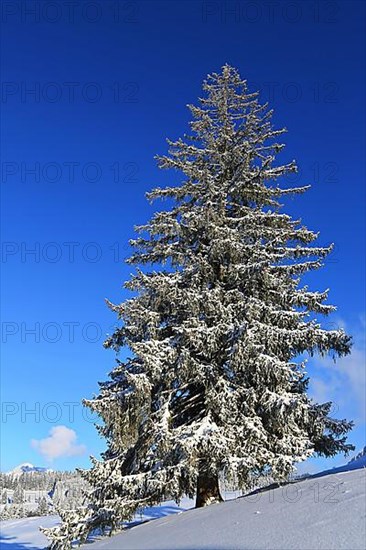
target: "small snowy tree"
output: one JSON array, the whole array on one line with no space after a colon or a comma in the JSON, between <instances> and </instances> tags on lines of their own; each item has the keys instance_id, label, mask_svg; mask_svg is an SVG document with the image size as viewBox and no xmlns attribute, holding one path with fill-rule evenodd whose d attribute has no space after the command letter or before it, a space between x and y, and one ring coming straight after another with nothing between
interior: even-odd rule
<instances>
[{"instance_id":1,"label":"small snowy tree","mask_svg":"<svg viewBox=\"0 0 366 550\"><path fill-rule=\"evenodd\" d=\"M23 504L25 500L25 496L24 489L20 486L22 485L18 484L15 489L13 495L12 500L14 504Z\"/></svg>"},{"instance_id":2,"label":"small snowy tree","mask_svg":"<svg viewBox=\"0 0 366 550\"><path fill-rule=\"evenodd\" d=\"M104 422L98 429L109 445L101 461L93 459L93 469L82 474L92 487L88 506L76 512L64 512L62 527L46 531L54 548L66 548L74 538L83 541L93 528L116 527L134 515L136 509L172 498L179 500L183 495L196 496L197 507L220 500L219 474L238 480L242 487L248 485L252 476L268 473L279 479L288 476L295 463L316 454L329 456L352 449L345 438L353 423L328 417L332 403L316 404L306 394L308 382L300 356L305 353L342 356L350 352L350 337L341 330L324 330L314 314L329 315L336 307L326 304L327 291L315 292L300 286L301 274L319 268L332 247L309 246L318 235L280 211L280 198L305 192L308 187L286 189L275 183L297 169L294 161L281 166L274 161L284 145L275 140L286 130L274 130L271 123L272 110L258 102L258 93L250 93L237 71L226 64L220 74L213 73L203 85L205 95L198 106L191 106L193 135L170 143L169 155L158 157L160 167L177 169L185 175L182 185L156 189L147 195L149 199L169 199L172 208L155 213L150 222L137 228L140 236L131 242L136 250L128 262L149 268L138 269L125 286L136 294L120 305L109 305L122 323L104 345L117 351L127 346L133 354L125 361L118 360L109 380L101 384L100 395L85 402Z\"/></svg>"},{"instance_id":3,"label":"small snowy tree","mask_svg":"<svg viewBox=\"0 0 366 550\"><path fill-rule=\"evenodd\" d=\"M0 519L1 521L6 520L11 518L11 514L9 512L9 508L6 504L3 509L0 512Z\"/></svg>"},{"instance_id":4,"label":"small snowy tree","mask_svg":"<svg viewBox=\"0 0 366 550\"><path fill-rule=\"evenodd\" d=\"M35 515L42 516L48 515L50 512L48 503L46 498L44 497L42 497L39 502L36 510Z\"/></svg>"}]
</instances>

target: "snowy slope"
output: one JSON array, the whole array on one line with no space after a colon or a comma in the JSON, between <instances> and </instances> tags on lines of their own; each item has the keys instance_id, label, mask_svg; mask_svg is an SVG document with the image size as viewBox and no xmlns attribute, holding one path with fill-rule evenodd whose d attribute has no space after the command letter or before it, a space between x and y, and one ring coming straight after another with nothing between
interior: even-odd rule
<instances>
[{"instance_id":1,"label":"snowy slope","mask_svg":"<svg viewBox=\"0 0 366 550\"><path fill-rule=\"evenodd\" d=\"M366 537L365 470L359 469L348 472L330 475L315 479L311 478L285 487L259 493L198 510L190 510L177 516L163 518L131 529L116 536L98 541L87 547L93 550L128 550L304 550L364 550Z\"/></svg>"},{"instance_id":2,"label":"snowy slope","mask_svg":"<svg viewBox=\"0 0 366 550\"><path fill-rule=\"evenodd\" d=\"M46 547L48 543L47 539L39 530L39 526L50 527L59 523L59 516L48 516L46 517L39 517L8 520L0 522L0 546L1 550L35 550L47 548Z\"/></svg>"},{"instance_id":3,"label":"snowy slope","mask_svg":"<svg viewBox=\"0 0 366 550\"><path fill-rule=\"evenodd\" d=\"M46 548L48 544L48 540L39 530L39 526L48 527L56 525L59 521L59 516L48 516L44 517L38 517L8 520L0 522L0 550L42 550ZM163 517L185 511L194 506L194 501L185 497L181 502L179 507L174 501L169 501L147 509L142 514L136 514L136 519L131 525Z\"/></svg>"},{"instance_id":4,"label":"snowy slope","mask_svg":"<svg viewBox=\"0 0 366 550\"><path fill-rule=\"evenodd\" d=\"M365 539L366 508L365 493L366 469L360 469L309 478L280 488L266 490L234 500L197 510L192 509L182 513L175 513L193 506L191 501L187 500L181 503L180 511L172 501L149 509L140 519L160 518L144 524L136 526L110 538L101 539L81 547L86 550L265 550L366 550ZM6 521L1 523L0 545L2 550L37 550L45 548L47 544L45 537L37 530L39 525L47 526L57 524L57 517L48 517Z\"/></svg>"}]
</instances>

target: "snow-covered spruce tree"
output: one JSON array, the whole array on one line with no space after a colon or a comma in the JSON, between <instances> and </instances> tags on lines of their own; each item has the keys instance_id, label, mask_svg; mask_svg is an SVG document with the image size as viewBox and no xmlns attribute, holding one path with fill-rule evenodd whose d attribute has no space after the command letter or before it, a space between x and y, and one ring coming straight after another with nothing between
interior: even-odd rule
<instances>
[{"instance_id":1,"label":"snow-covered spruce tree","mask_svg":"<svg viewBox=\"0 0 366 550\"><path fill-rule=\"evenodd\" d=\"M158 157L161 168L173 168L184 173L185 181L179 186L155 189L147 195L150 200L169 198L173 203L172 209L157 212L148 224L138 227L140 237L132 241L135 251L129 263L154 266L137 272L125 286L136 294L120 305L109 305L123 323L104 344L117 351L126 346L133 352L125 362L118 361L107 382L102 383L99 396L85 403L104 420L98 430L109 444L102 461L93 460L93 468L82 473L92 487L87 509L65 513L62 527L47 531L54 548L67 548L72 539L83 540L94 527L117 527L139 508L183 495L196 496L197 507L221 500L218 475L237 479L244 488L253 475L268 471L277 478L286 478L295 463L315 454L329 456L352 449L345 438L353 423L329 418L331 403L316 404L306 395L307 381L303 362L295 359L304 353L341 356L350 352L350 338L341 330L324 330L314 318L314 313L328 315L336 307L324 304L328 292L314 292L299 286L302 273L319 268L332 247L309 247L318 236L279 210L281 197L305 192L308 187L284 189L275 182L296 169L296 164L274 165L275 156L285 146L275 141L285 130L273 130L271 123L272 111L258 103L258 93L250 93L237 71L226 64L220 74L212 73L203 86L205 96L198 106L191 106L193 135L170 143L169 156Z\"/></svg>"}]
</instances>

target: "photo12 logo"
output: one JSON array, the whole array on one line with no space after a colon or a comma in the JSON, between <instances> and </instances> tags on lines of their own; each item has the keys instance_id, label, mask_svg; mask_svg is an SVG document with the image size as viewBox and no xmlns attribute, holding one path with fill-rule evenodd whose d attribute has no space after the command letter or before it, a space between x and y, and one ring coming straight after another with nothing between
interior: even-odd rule
<instances>
[{"instance_id":1,"label":"photo12 logo","mask_svg":"<svg viewBox=\"0 0 366 550\"><path fill-rule=\"evenodd\" d=\"M37 321L33 323L24 321L19 322L13 321L3 321L1 324L1 340L3 344L9 343L15 339L22 344L33 343L43 343L54 344L63 341L72 344L79 340L84 342L93 344L103 340L104 333L102 327L97 322L88 322L83 324L78 321L65 321L61 323L53 321L42 323Z\"/></svg>"},{"instance_id":2,"label":"photo12 logo","mask_svg":"<svg viewBox=\"0 0 366 550\"><path fill-rule=\"evenodd\" d=\"M48 81L44 82L36 81L3 81L1 84L1 103L5 104L17 102L24 104L39 104L43 103L52 104L64 103L69 104L75 104L86 103L90 104L97 103L104 101L117 104L127 103L138 103L140 87L138 83L130 81L124 82L117 81L110 83L65 81L61 82L55 81Z\"/></svg>"},{"instance_id":3,"label":"photo12 logo","mask_svg":"<svg viewBox=\"0 0 366 550\"><path fill-rule=\"evenodd\" d=\"M338 2L318 0L304 2L299 0L284 1L268 0L203 0L201 4L201 18L203 23L218 22L225 24L235 23L240 24L244 24L267 23L271 24L282 23L294 24L306 21L318 24L335 24L339 19L339 15L340 7Z\"/></svg>"},{"instance_id":4,"label":"photo12 logo","mask_svg":"<svg viewBox=\"0 0 366 550\"><path fill-rule=\"evenodd\" d=\"M119 241L109 245L102 245L96 242L89 242L83 243L75 241L56 242L54 241L46 242L4 241L1 245L1 263L18 262L22 264L29 263L33 263L37 264L44 263L54 264L61 263L66 263L75 264L84 262L90 264L94 264L103 261L110 260L114 263L122 263L128 258L132 250L129 244L122 245Z\"/></svg>"},{"instance_id":5,"label":"photo12 logo","mask_svg":"<svg viewBox=\"0 0 366 550\"><path fill-rule=\"evenodd\" d=\"M120 162L122 161L114 161L106 165L93 161L83 163L73 160L67 160L60 162L52 160L47 162L33 161L24 161L9 160L1 162L1 181L3 184L16 183L59 184L57 183L74 184L92 184L110 182L120 184L134 184L138 182L139 166L136 162L132 161Z\"/></svg>"},{"instance_id":6,"label":"photo12 logo","mask_svg":"<svg viewBox=\"0 0 366 550\"><path fill-rule=\"evenodd\" d=\"M4 424L14 420L19 421L24 424L29 422L36 423L44 422L53 424L61 421L71 425L81 418L83 421L94 424L98 417L89 407L85 406L80 402L74 401L54 402L56 401L42 403L40 402L27 402L3 401L1 404L1 422Z\"/></svg>"},{"instance_id":7,"label":"photo12 logo","mask_svg":"<svg viewBox=\"0 0 366 550\"><path fill-rule=\"evenodd\" d=\"M126 24L137 24L139 20L140 2L132 0L84 0L74 0L70 1L52 0L3 0L0 5L1 20L3 24L14 22L19 22L23 24L46 23L52 24L63 23L76 24L80 22L93 24L103 22Z\"/></svg>"}]
</instances>

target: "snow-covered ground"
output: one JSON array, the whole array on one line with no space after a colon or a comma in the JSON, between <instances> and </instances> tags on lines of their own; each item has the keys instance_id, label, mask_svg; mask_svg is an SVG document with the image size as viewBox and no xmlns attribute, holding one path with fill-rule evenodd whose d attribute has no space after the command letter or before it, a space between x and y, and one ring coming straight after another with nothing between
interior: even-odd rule
<instances>
[{"instance_id":1,"label":"snow-covered ground","mask_svg":"<svg viewBox=\"0 0 366 550\"><path fill-rule=\"evenodd\" d=\"M42 550L47 547L48 541L46 537L39 531L39 526L48 527L56 525L59 521L59 516L47 516L43 517L39 517L8 520L0 522L0 550ZM156 506L146 509L141 513L136 514L135 521L130 523L133 525L182 512L194 507L194 501L185 497L181 502L179 506L173 501L168 501Z\"/></svg>"},{"instance_id":2,"label":"snow-covered ground","mask_svg":"<svg viewBox=\"0 0 366 550\"><path fill-rule=\"evenodd\" d=\"M366 546L366 511L365 490L366 470L359 469L348 472L328 475L320 478L306 480L280 488L265 491L228 502L197 510L190 510L177 516L164 518L138 526L111 538L98 541L91 545L89 549L98 550L105 549L114 550L274 550L364 550Z\"/></svg>"},{"instance_id":3,"label":"snow-covered ground","mask_svg":"<svg viewBox=\"0 0 366 550\"><path fill-rule=\"evenodd\" d=\"M197 510L193 509L182 513L175 513L191 507L192 501L183 501L179 510L175 504L168 502L150 509L141 519L160 518L153 521L135 526L110 538L99 539L81 548L93 550L287 550L365 550L366 546L366 468L362 468L310 478L278 488L265 490L234 500ZM57 517L5 521L1 526L1 549L6 550L38 550L46 547L46 540L37 530L37 526L56 524Z\"/></svg>"},{"instance_id":4,"label":"snow-covered ground","mask_svg":"<svg viewBox=\"0 0 366 550\"><path fill-rule=\"evenodd\" d=\"M39 517L18 519L8 520L0 522L0 546L1 550L37 550L46 548L47 544L47 539L39 530L39 526L50 527L59 523L59 516L47 516L45 517Z\"/></svg>"}]
</instances>

